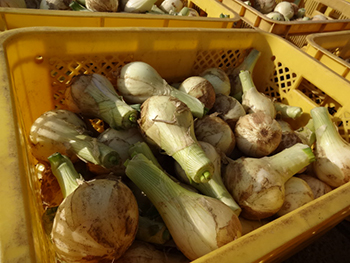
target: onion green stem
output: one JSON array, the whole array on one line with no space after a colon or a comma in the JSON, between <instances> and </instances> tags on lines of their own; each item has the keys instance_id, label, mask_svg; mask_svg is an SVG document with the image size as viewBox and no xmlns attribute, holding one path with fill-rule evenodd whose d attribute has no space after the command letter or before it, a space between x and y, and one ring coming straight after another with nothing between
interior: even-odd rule
<instances>
[{"instance_id":1,"label":"onion green stem","mask_svg":"<svg viewBox=\"0 0 350 263\"><path fill-rule=\"evenodd\" d=\"M272 156L263 158L268 158L270 164L273 169L277 170L277 172L282 175L285 182L291 177L309 164L316 160L312 150L308 145L297 143L291 147L284 150Z\"/></svg>"},{"instance_id":2,"label":"onion green stem","mask_svg":"<svg viewBox=\"0 0 350 263\"><path fill-rule=\"evenodd\" d=\"M303 113L303 111L301 107L293 106L286 104L278 102L274 102L275 107L277 112L279 112L283 118L290 118L294 119L300 117Z\"/></svg>"},{"instance_id":3,"label":"onion green stem","mask_svg":"<svg viewBox=\"0 0 350 263\"><path fill-rule=\"evenodd\" d=\"M118 153L114 150L108 146L102 143L97 141L97 139L86 135L77 135L69 141L70 146L77 155L80 158L84 160L95 164L100 165L106 168L111 168L116 165L118 165L120 161L120 157Z\"/></svg>"},{"instance_id":4,"label":"onion green stem","mask_svg":"<svg viewBox=\"0 0 350 263\"><path fill-rule=\"evenodd\" d=\"M74 11L89 11L88 9L84 7L81 3L78 3L82 0L79 1L79 0L75 1L72 1L69 5L70 8Z\"/></svg>"},{"instance_id":5,"label":"onion green stem","mask_svg":"<svg viewBox=\"0 0 350 263\"><path fill-rule=\"evenodd\" d=\"M238 76L239 76L240 71L246 71L246 70L252 73L255 66L261 54L261 52L255 49L252 49L240 65L236 68L235 68L230 72L228 74L231 84L231 90L230 95L240 101L242 100L242 94L243 94L242 90L242 86Z\"/></svg>"},{"instance_id":6,"label":"onion green stem","mask_svg":"<svg viewBox=\"0 0 350 263\"><path fill-rule=\"evenodd\" d=\"M176 152L171 156L179 163L191 182L194 181L198 183L205 183L210 180L213 173L213 167L211 161L207 157L200 146L197 144L193 144Z\"/></svg>"},{"instance_id":7,"label":"onion green stem","mask_svg":"<svg viewBox=\"0 0 350 263\"><path fill-rule=\"evenodd\" d=\"M302 138L302 141L308 145L310 146L313 145L316 140L315 128L314 127L313 123L313 119L311 118L306 125L300 128L295 131L298 136Z\"/></svg>"},{"instance_id":8,"label":"onion green stem","mask_svg":"<svg viewBox=\"0 0 350 263\"><path fill-rule=\"evenodd\" d=\"M56 178L60 186L62 193L63 197L65 198L73 192L79 185L77 181L82 178L78 172L75 169L73 164L68 157L59 153L55 153L49 157L48 158L48 159L50 163L52 172Z\"/></svg>"},{"instance_id":9,"label":"onion green stem","mask_svg":"<svg viewBox=\"0 0 350 263\"><path fill-rule=\"evenodd\" d=\"M186 104L190 109L193 115L194 116L200 118L201 118L206 114L208 110L207 110L202 102L196 98L190 95L185 92L178 90L175 88L171 87L170 95L177 98L178 99Z\"/></svg>"}]
</instances>

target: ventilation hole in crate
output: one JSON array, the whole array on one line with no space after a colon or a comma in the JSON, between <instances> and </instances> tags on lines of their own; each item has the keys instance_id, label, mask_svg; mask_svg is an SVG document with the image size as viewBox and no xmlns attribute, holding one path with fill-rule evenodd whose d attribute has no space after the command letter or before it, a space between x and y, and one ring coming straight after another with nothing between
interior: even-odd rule
<instances>
[{"instance_id":1,"label":"ventilation hole in crate","mask_svg":"<svg viewBox=\"0 0 350 263\"><path fill-rule=\"evenodd\" d=\"M237 67L241 63L242 63L244 59L248 53L248 50L213 50L209 51L201 51L197 53L197 57L193 67L193 74L199 74L208 68L214 67L218 67L227 72L231 69Z\"/></svg>"},{"instance_id":2,"label":"ventilation hole in crate","mask_svg":"<svg viewBox=\"0 0 350 263\"><path fill-rule=\"evenodd\" d=\"M274 73L273 74L273 78L271 78L271 82L272 80L276 85L278 90L280 90L280 92L288 93L291 87L295 81L297 76L296 73L292 72L291 72L289 68L284 66L281 62L277 62L276 65L276 69Z\"/></svg>"},{"instance_id":3,"label":"ventilation hole in crate","mask_svg":"<svg viewBox=\"0 0 350 263\"><path fill-rule=\"evenodd\" d=\"M301 48L306 45L307 45L307 39L306 41L307 34L303 35L295 35L287 36L284 38L298 47Z\"/></svg>"},{"instance_id":4,"label":"ventilation hole in crate","mask_svg":"<svg viewBox=\"0 0 350 263\"><path fill-rule=\"evenodd\" d=\"M281 101L281 97L279 93L276 89L271 86L266 87L263 91L263 93L271 98L272 98L277 101Z\"/></svg>"},{"instance_id":5,"label":"ventilation hole in crate","mask_svg":"<svg viewBox=\"0 0 350 263\"><path fill-rule=\"evenodd\" d=\"M53 97L55 108L66 108L64 94L66 89L70 84L73 77L82 74L87 74L98 73L104 75L115 85L116 79L115 72L117 72L120 67L134 60L132 54L125 54L121 55L119 54L114 56L109 55L105 57L100 57L94 56L90 57L86 56L78 57L69 57L65 58L53 57L48 59L50 67L49 72L52 79L51 84L53 91ZM100 120L94 120L94 126L100 133L106 125Z\"/></svg>"},{"instance_id":6,"label":"ventilation hole in crate","mask_svg":"<svg viewBox=\"0 0 350 263\"><path fill-rule=\"evenodd\" d=\"M102 133L105 129L105 124L102 120L98 119L91 119L89 120L93 128L100 133Z\"/></svg>"},{"instance_id":7,"label":"ventilation hole in crate","mask_svg":"<svg viewBox=\"0 0 350 263\"><path fill-rule=\"evenodd\" d=\"M321 3L319 3L316 8L316 10L320 12L321 13L325 13L328 7L328 6Z\"/></svg>"},{"instance_id":8,"label":"ventilation hole in crate","mask_svg":"<svg viewBox=\"0 0 350 263\"><path fill-rule=\"evenodd\" d=\"M326 107L328 108L331 115L333 116L338 112L341 107L341 105L336 101L311 83L305 79L303 79L298 89L306 96L319 106Z\"/></svg>"},{"instance_id":9,"label":"ventilation hole in crate","mask_svg":"<svg viewBox=\"0 0 350 263\"><path fill-rule=\"evenodd\" d=\"M342 12L333 9L333 10L330 11L328 15L328 17L332 18L333 19L339 19L342 14Z\"/></svg>"}]
</instances>

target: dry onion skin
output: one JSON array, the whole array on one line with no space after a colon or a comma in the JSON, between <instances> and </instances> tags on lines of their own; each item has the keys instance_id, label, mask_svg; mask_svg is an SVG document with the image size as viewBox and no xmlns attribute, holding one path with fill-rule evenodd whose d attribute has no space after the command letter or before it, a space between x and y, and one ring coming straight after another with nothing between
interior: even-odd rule
<instances>
[{"instance_id":1,"label":"dry onion skin","mask_svg":"<svg viewBox=\"0 0 350 263\"><path fill-rule=\"evenodd\" d=\"M85 5L88 10L95 12L117 12L118 10L119 4L119 0L105 0L101 1L91 0L85 0Z\"/></svg>"},{"instance_id":2,"label":"dry onion skin","mask_svg":"<svg viewBox=\"0 0 350 263\"><path fill-rule=\"evenodd\" d=\"M198 76L193 76L186 79L182 82L178 88L181 91L183 91L196 98L201 101L204 105L206 109L210 110L213 106L215 102L215 98L216 96L215 91L211 83L206 79L202 77Z\"/></svg>"},{"instance_id":3,"label":"dry onion skin","mask_svg":"<svg viewBox=\"0 0 350 263\"><path fill-rule=\"evenodd\" d=\"M173 157L180 165L184 170L189 179L197 183L204 183L211 179L214 168L212 163L207 157L199 144L194 131L194 120L189 107L178 99L171 96L152 96L143 103L141 109L141 116L139 123L141 129L144 136L151 141L161 149L169 156Z\"/></svg>"},{"instance_id":4,"label":"dry onion skin","mask_svg":"<svg viewBox=\"0 0 350 263\"><path fill-rule=\"evenodd\" d=\"M284 186L285 182L303 168L315 160L315 157L310 147L303 144L297 144L278 153L272 156L259 158L242 157L236 160L227 159L228 163L225 168L222 174L224 183L227 189L231 194L242 210L241 215L244 219L258 220L270 217L279 211L283 204L285 196L285 190Z\"/></svg>"},{"instance_id":5,"label":"dry onion skin","mask_svg":"<svg viewBox=\"0 0 350 263\"><path fill-rule=\"evenodd\" d=\"M121 182L104 179L100 179L84 183L75 190L71 195L67 196L60 205L55 217L51 234L52 243L58 258L66 262L104 262L108 262L117 259L124 254L127 249L132 243L136 234L138 222L138 210L136 201L131 191Z\"/></svg>"},{"instance_id":6,"label":"dry onion skin","mask_svg":"<svg viewBox=\"0 0 350 263\"><path fill-rule=\"evenodd\" d=\"M216 94L223 93L221 94L229 95L231 91L231 87L230 80L227 74L222 69L218 68L208 68L201 73L200 76L208 80L212 85Z\"/></svg>"},{"instance_id":7,"label":"dry onion skin","mask_svg":"<svg viewBox=\"0 0 350 263\"><path fill-rule=\"evenodd\" d=\"M332 191L332 188L328 185L322 181L315 177L307 174L300 174L296 176L304 180L310 187L314 195L314 197L315 199L320 197Z\"/></svg>"},{"instance_id":8,"label":"dry onion skin","mask_svg":"<svg viewBox=\"0 0 350 263\"><path fill-rule=\"evenodd\" d=\"M230 126L233 131L235 126L235 125L238 120L240 117L245 115L246 113L243 107L240 102L236 99L234 97L222 94L217 94L216 97L215 102L211 110L212 112L216 112L220 118L221 118Z\"/></svg>"},{"instance_id":9,"label":"dry onion skin","mask_svg":"<svg viewBox=\"0 0 350 263\"><path fill-rule=\"evenodd\" d=\"M303 179L296 177L291 177L285 184L285 199L283 204L281 208L277 213L276 215L278 216L282 216L314 200L314 197L313 192L309 185Z\"/></svg>"},{"instance_id":10,"label":"dry onion skin","mask_svg":"<svg viewBox=\"0 0 350 263\"><path fill-rule=\"evenodd\" d=\"M76 262L109 262L117 259L122 256L132 243L135 238L138 227L138 222L139 214L137 201L132 192L121 180L98 179L86 181L78 174L69 158L58 153L55 153L48 158L51 166L51 170L59 182L64 199L59 206L53 222L51 233L51 239L57 258L67 263Z\"/></svg>"},{"instance_id":11,"label":"dry onion skin","mask_svg":"<svg viewBox=\"0 0 350 263\"><path fill-rule=\"evenodd\" d=\"M30 130L29 137L31 152L37 160L47 162L47 158L56 152L58 152L68 157L75 163L79 158L85 162L90 162L97 165L100 165L105 168L110 168L119 164L120 160L119 153L106 145L97 141L97 139L88 135L89 133L85 124L76 114L68 110L58 109L47 111L37 118L32 125Z\"/></svg>"},{"instance_id":12,"label":"dry onion skin","mask_svg":"<svg viewBox=\"0 0 350 263\"><path fill-rule=\"evenodd\" d=\"M215 113L214 114L208 115L200 119L196 119L194 125L195 135L198 140L201 141L207 142L214 146L218 151L229 155L233 150L235 148L236 142L235 136L230 126Z\"/></svg>"},{"instance_id":13,"label":"dry onion skin","mask_svg":"<svg viewBox=\"0 0 350 263\"><path fill-rule=\"evenodd\" d=\"M350 144L342 138L332 120L327 108L325 107L316 107L310 111L313 121L316 137L316 144L314 152L315 152L316 160L313 164L314 171L318 178L334 188L338 187L350 181Z\"/></svg>"},{"instance_id":14,"label":"dry onion skin","mask_svg":"<svg viewBox=\"0 0 350 263\"><path fill-rule=\"evenodd\" d=\"M272 153L279 145L281 141L282 135L282 130L278 122L263 112L254 112L240 117L236 124L234 132L236 140L236 144L239 150L243 152L246 156L253 157L261 157L266 156Z\"/></svg>"}]
</instances>

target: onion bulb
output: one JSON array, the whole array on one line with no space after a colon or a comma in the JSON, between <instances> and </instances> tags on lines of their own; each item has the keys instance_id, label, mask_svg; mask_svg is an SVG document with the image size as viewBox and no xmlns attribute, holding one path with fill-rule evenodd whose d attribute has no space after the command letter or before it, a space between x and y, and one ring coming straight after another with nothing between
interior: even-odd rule
<instances>
[{"instance_id":1,"label":"onion bulb","mask_svg":"<svg viewBox=\"0 0 350 263\"><path fill-rule=\"evenodd\" d=\"M215 100L215 102L211 110L212 112L216 112L218 114L217 116L224 120L231 128L233 131L236 124L236 123L240 117L245 115L246 113L243 107L239 101L233 97L222 94L217 94Z\"/></svg>"},{"instance_id":2,"label":"onion bulb","mask_svg":"<svg viewBox=\"0 0 350 263\"><path fill-rule=\"evenodd\" d=\"M139 124L143 134L152 142L165 151L167 155L171 156L181 165L189 179L197 183L206 182L211 178L213 171L213 165L207 157L197 141L194 130L193 117L189 108L179 100L174 97L168 96L152 96L143 103L141 109L141 116Z\"/></svg>"},{"instance_id":3,"label":"onion bulb","mask_svg":"<svg viewBox=\"0 0 350 263\"><path fill-rule=\"evenodd\" d=\"M292 3L286 1L282 1L275 6L274 11L277 12L281 13L285 18L285 20L290 20L293 18L297 11Z\"/></svg>"},{"instance_id":4,"label":"onion bulb","mask_svg":"<svg viewBox=\"0 0 350 263\"><path fill-rule=\"evenodd\" d=\"M258 112L247 114L239 118L236 124L234 132L235 135L237 148L241 151L247 156L252 157L261 157L266 156L272 153L279 145L281 141L282 137L282 129L277 120L273 119L262 111Z\"/></svg>"},{"instance_id":5,"label":"onion bulb","mask_svg":"<svg viewBox=\"0 0 350 263\"><path fill-rule=\"evenodd\" d=\"M236 160L227 159L229 163L226 166L222 174L224 183L227 189L241 208L242 209L241 216L247 219L254 220L258 220L270 217L279 211L284 202L285 196L285 182L299 171L314 161L315 157L310 147L303 144L297 144L277 154L267 157L258 158L242 157Z\"/></svg>"},{"instance_id":6,"label":"onion bulb","mask_svg":"<svg viewBox=\"0 0 350 263\"><path fill-rule=\"evenodd\" d=\"M68 158L59 154L54 154L49 157L50 164L54 174L59 182L64 194L64 200L59 206L53 224L51 234L52 244L58 258L63 261L68 263L73 262L100 262L108 260L112 262L122 256L132 243L134 241L138 226L138 208L136 200L132 192L125 184L120 181L103 179L88 181L81 180L79 175Z\"/></svg>"},{"instance_id":7,"label":"onion bulb","mask_svg":"<svg viewBox=\"0 0 350 263\"><path fill-rule=\"evenodd\" d=\"M187 93L192 96L196 98L204 104L205 108L209 110L212 108L215 101L215 97L216 97L214 88L210 82L204 78L199 76L194 76L186 78L183 82L182 82L178 88L179 90Z\"/></svg>"},{"instance_id":8,"label":"onion bulb","mask_svg":"<svg viewBox=\"0 0 350 263\"><path fill-rule=\"evenodd\" d=\"M119 4L119 0L102 0L104 1L96 0L85 0L85 5L88 10L96 12L117 12L118 10Z\"/></svg>"},{"instance_id":9,"label":"onion bulb","mask_svg":"<svg viewBox=\"0 0 350 263\"><path fill-rule=\"evenodd\" d=\"M350 181L350 144L342 138L331 118L326 107L316 107L310 111L313 121L316 134L316 141L315 152L316 160L313 165L314 171L318 178L332 187L338 187Z\"/></svg>"},{"instance_id":10,"label":"onion bulb","mask_svg":"<svg viewBox=\"0 0 350 263\"><path fill-rule=\"evenodd\" d=\"M31 152L36 159L47 162L47 158L51 155L56 152L66 155L73 161L77 161L77 157L86 162L90 162L97 165L100 165L105 168L111 168L119 164L120 160L119 153L106 145L102 143L98 142L96 138L89 136L85 123L74 113L67 110L57 109L45 112L35 120L30 129L29 137Z\"/></svg>"},{"instance_id":11,"label":"onion bulb","mask_svg":"<svg viewBox=\"0 0 350 263\"><path fill-rule=\"evenodd\" d=\"M120 163L110 169L103 169L101 166L97 165L88 164L89 170L96 174L106 174L112 172L116 175L122 176L124 174L125 170L124 162L129 158L129 151L128 153L130 147L137 142L141 142L145 140L144 139L141 133L137 127L126 130L117 130L109 128L104 131L97 137L97 141L106 145L118 152L120 157Z\"/></svg>"},{"instance_id":12,"label":"onion bulb","mask_svg":"<svg viewBox=\"0 0 350 263\"><path fill-rule=\"evenodd\" d=\"M203 117L206 111L203 103L196 98L182 91L180 91L171 86L160 76L156 70L147 63L136 61L137 62L132 62L125 65L120 70L117 82L117 88L119 92L123 97L127 103L143 103L148 98L155 95L166 95L173 96L185 103L190 108L193 115L200 118Z\"/></svg>"},{"instance_id":13,"label":"onion bulb","mask_svg":"<svg viewBox=\"0 0 350 263\"><path fill-rule=\"evenodd\" d=\"M276 214L278 216L282 216L308 203L313 200L314 200L314 197L313 192L309 185L302 179L298 177L290 177L285 184L285 199L283 204L281 208Z\"/></svg>"},{"instance_id":14,"label":"onion bulb","mask_svg":"<svg viewBox=\"0 0 350 263\"><path fill-rule=\"evenodd\" d=\"M311 19L312 20L328 20L328 19L325 15L319 14L318 15L314 15Z\"/></svg>"},{"instance_id":15,"label":"onion bulb","mask_svg":"<svg viewBox=\"0 0 350 263\"><path fill-rule=\"evenodd\" d=\"M179 250L190 260L194 260L240 237L242 229L237 216L231 208L214 198L192 192L187 190L172 180L160 169L142 154L139 153L134 155L126 164L126 175L145 193L155 206L159 212L171 235Z\"/></svg>"},{"instance_id":16,"label":"onion bulb","mask_svg":"<svg viewBox=\"0 0 350 263\"><path fill-rule=\"evenodd\" d=\"M313 193L315 199L322 196L331 191L332 191L332 188L328 185L322 181L315 177L307 174L300 174L296 176L304 180L310 187Z\"/></svg>"},{"instance_id":17,"label":"onion bulb","mask_svg":"<svg viewBox=\"0 0 350 263\"><path fill-rule=\"evenodd\" d=\"M40 9L58 10L70 10L70 3L74 0L42 0L40 4Z\"/></svg>"},{"instance_id":18,"label":"onion bulb","mask_svg":"<svg viewBox=\"0 0 350 263\"><path fill-rule=\"evenodd\" d=\"M252 6L256 9L263 14L266 14L272 11L276 5L276 0L253 0Z\"/></svg>"},{"instance_id":19,"label":"onion bulb","mask_svg":"<svg viewBox=\"0 0 350 263\"><path fill-rule=\"evenodd\" d=\"M287 148L288 148L297 143L304 143L297 133L296 134L292 128L291 128L290 124L282 120L277 120L277 121L281 128L282 132L281 140L278 146L274 151L273 153L277 153Z\"/></svg>"},{"instance_id":20,"label":"onion bulb","mask_svg":"<svg viewBox=\"0 0 350 263\"><path fill-rule=\"evenodd\" d=\"M210 143L212 145L221 153L228 155L232 152L235 147L236 143L235 136L230 126L215 113L204 117L200 119L196 119L194 125L195 135L198 140Z\"/></svg>"},{"instance_id":21,"label":"onion bulb","mask_svg":"<svg viewBox=\"0 0 350 263\"><path fill-rule=\"evenodd\" d=\"M276 11L272 11L274 12L267 13L266 16L267 17L273 20L280 21L285 21L285 17L283 16L284 15Z\"/></svg>"},{"instance_id":22,"label":"onion bulb","mask_svg":"<svg viewBox=\"0 0 350 263\"><path fill-rule=\"evenodd\" d=\"M136 240L135 240L128 250L124 253L122 257L118 259L115 263L148 263L146 262L155 263L162 263L167 262L166 257L166 256L163 251L159 250L157 250L155 246L147 242Z\"/></svg>"},{"instance_id":23,"label":"onion bulb","mask_svg":"<svg viewBox=\"0 0 350 263\"><path fill-rule=\"evenodd\" d=\"M127 129L133 126L136 126L136 122L138 117L138 112L124 101L122 97L118 95L110 81L103 75L94 73L90 75L79 75L75 77L70 85L65 92L66 102L68 109L76 113L80 113L88 117L99 118L106 122L114 129Z\"/></svg>"},{"instance_id":24,"label":"onion bulb","mask_svg":"<svg viewBox=\"0 0 350 263\"><path fill-rule=\"evenodd\" d=\"M124 12L133 13L144 13L150 11L155 3L158 1L156 0L121 0L121 1L120 5Z\"/></svg>"},{"instance_id":25,"label":"onion bulb","mask_svg":"<svg viewBox=\"0 0 350 263\"><path fill-rule=\"evenodd\" d=\"M206 79L213 85L215 93L217 94L221 93L227 95L229 95L231 90L230 81L228 75L222 69L218 68L208 68L201 73L200 76Z\"/></svg>"},{"instance_id":26,"label":"onion bulb","mask_svg":"<svg viewBox=\"0 0 350 263\"><path fill-rule=\"evenodd\" d=\"M183 8L184 4L183 5L183 0L164 0L159 6L159 8L163 11L168 14L173 13L178 13Z\"/></svg>"}]
</instances>

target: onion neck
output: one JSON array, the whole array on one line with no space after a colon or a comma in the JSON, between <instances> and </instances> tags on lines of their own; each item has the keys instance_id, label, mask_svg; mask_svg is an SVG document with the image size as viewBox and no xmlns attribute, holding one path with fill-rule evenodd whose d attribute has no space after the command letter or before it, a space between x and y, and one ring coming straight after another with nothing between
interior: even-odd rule
<instances>
[{"instance_id":1,"label":"onion neck","mask_svg":"<svg viewBox=\"0 0 350 263\"><path fill-rule=\"evenodd\" d=\"M194 117L202 118L208 111L208 109L206 109L204 105L201 101L194 97L190 95L185 92L179 90L172 87L171 86L170 95L174 97L175 97L187 105L190 109Z\"/></svg>"},{"instance_id":2,"label":"onion neck","mask_svg":"<svg viewBox=\"0 0 350 263\"><path fill-rule=\"evenodd\" d=\"M63 198L65 198L75 190L79 185L77 181L82 178L81 177L75 169L73 164L68 157L65 156L59 153L56 153L48 157L48 159L50 163L52 172L56 178L60 186L62 192Z\"/></svg>"},{"instance_id":3,"label":"onion neck","mask_svg":"<svg viewBox=\"0 0 350 263\"><path fill-rule=\"evenodd\" d=\"M172 156L181 166L183 170L184 170L190 181L193 181L197 183L204 183L208 182L211 178L213 173L214 168L212 163L205 154L201 147L196 143L194 143L174 153Z\"/></svg>"},{"instance_id":4,"label":"onion neck","mask_svg":"<svg viewBox=\"0 0 350 263\"><path fill-rule=\"evenodd\" d=\"M314 128L316 136L316 141L317 145L319 145L323 147L337 147L344 144L345 141L343 139L340 135L333 122L330 116L326 107L315 107L317 108L313 108L310 112L312 117L313 123Z\"/></svg>"},{"instance_id":5,"label":"onion neck","mask_svg":"<svg viewBox=\"0 0 350 263\"><path fill-rule=\"evenodd\" d=\"M282 177L285 182L298 172L315 160L315 157L313 153L311 148L305 144L297 143L291 147L284 150L274 155L269 157L265 157L270 165L270 167L278 172Z\"/></svg>"},{"instance_id":6,"label":"onion neck","mask_svg":"<svg viewBox=\"0 0 350 263\"><path fill-rule=\"evenodd\" d=\"M103 143L97 141L97 139L86 135L77 135L69 139L69 146L72 151L81 159L85 161L90 162L97 165L100 165L105 168L111 168L120 164L120 156L118 152Z\"/></svg>"},{"instance_id":7,"label":"onion neck","mask_svg":"<svg viewBox=\"0 0 350 263\"><path fill-rule=\"evenodd\" d=\"M245 70L239 73L239 77L242 85L242 89L243 93L245 93L250 90L256 90L256 88L254 84L253 80L249 71Z\"/></svg>"}]
</instances>

